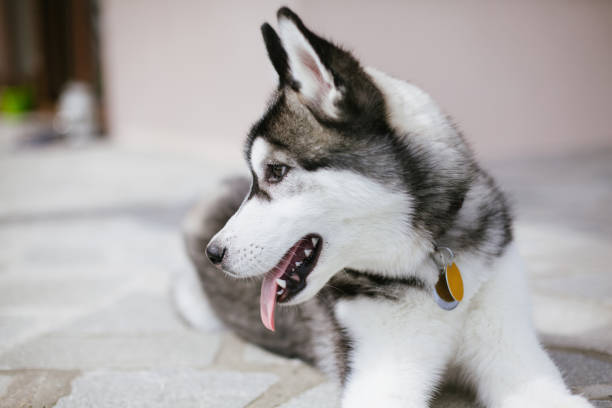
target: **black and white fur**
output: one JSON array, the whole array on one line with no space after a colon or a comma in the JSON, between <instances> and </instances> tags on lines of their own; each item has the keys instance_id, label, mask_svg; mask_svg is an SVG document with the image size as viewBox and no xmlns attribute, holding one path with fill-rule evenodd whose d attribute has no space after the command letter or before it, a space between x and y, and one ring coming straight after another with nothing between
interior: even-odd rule
<instances>
[{"instance_id":1,"label":"black and white fur","mask_svg":"<svg viewBox=\"0 0 612 408\"><path fill-rule=\"evenodd\" d=\"M460 133L430 97L419 88L371 68L364 68L350 53L311 32L291 10L283 8L278 11L279 34L267 23L261 28L270 59L279 76L279 85L263 117L253 126L244 148L253 180L238 179L228 183L226 192L215 204L196 207L187 218L185 236L188 252L196 267L209 303L223 323L243 338L282 355L299 358L317 366L341 383L343 391L342 407L426 407L437 387L446 379L473 388L479 401L486 407L590 407L584 398L570 394L558 371L537 340L531 321L524 267L513 243L511 217L504 197L491 178L479 167ZM260 322L258 306L261 277L274 267L289 247L307 233L319 233L325 244L304 290L276 313L276 332L269 332ZM438 246L452 248L464 280L465 298L454 311L442 310L431 294L439 272L431 256ZM203 250L209 243L223 248L222 274L208 262ZM268 165L285 164L289 170L280 182L271 183L265 178Z\"/></svg>"}]
</instances>

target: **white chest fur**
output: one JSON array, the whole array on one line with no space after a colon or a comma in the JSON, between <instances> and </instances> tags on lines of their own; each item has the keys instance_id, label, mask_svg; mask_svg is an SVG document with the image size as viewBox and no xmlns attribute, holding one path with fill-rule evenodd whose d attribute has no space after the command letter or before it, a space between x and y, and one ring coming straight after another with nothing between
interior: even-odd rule
<instances>
[{"instance_id":1,"label":"white chest fur","mask_svg":"<svg viewBox=\"0 0 612 408\"><path fill-rule=\"evenodd\" d=\"M456 369L456 380L473 386L481 403L489 407L528 407L557 406L576 408L590 406L583 398L570 395L557 369L538 343L531 321L528 294L523 264L514 246L510 245L497 261L485 264L476 258L457 259L464 277L466 292L465 300L454 310L446 311L439 308L430 294L422 290L409 290L403 300L396 301L380 300L365 297L341 301L335 307L337 319L346 330L352 342L352 349L349 356L350 369L343 395L343 407L426 407L433 391L441 382L447 368Z\"/></svg>"}]
</instances>

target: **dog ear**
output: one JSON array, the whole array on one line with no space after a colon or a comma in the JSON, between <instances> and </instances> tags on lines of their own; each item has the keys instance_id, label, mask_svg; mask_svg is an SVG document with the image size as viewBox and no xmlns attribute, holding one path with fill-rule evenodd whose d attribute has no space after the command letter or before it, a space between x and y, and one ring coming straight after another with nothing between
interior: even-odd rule
<instances>
[{"instance_id":1,"label":"dog ear","mask_svg":"<svg viewBox=\"0 0 612 408\"><path fill-rule=\"evenodd\" d=\"M385 115L382 97L356 59L348 52L311 32L303 23L300 18L287 7L283 7L277 12L279 26L278 33L268 24L264 24L261 29L270 59L279 76L280 87L289 87L295 91L301 101L321 121L336 125L351 123L383 123Z\"/></svg>"},{"instance_id":2,"label":"dog ear","mask_svg":"<svg viewBox=\"0 0 612 408\"><path fill-rule=\"evenodd\" d=\"M284 7L277 12L279 25L280 45L276 33L272 39L272 27L264 29L269 33L263 35L268 37L266 44L270 55L271 49L275 57L270 57L282 81L293 88L298 94L302 100L311 110L327 119L338 119L339 115L338 104L342 97L342 92L336 85L334 76L325 57L329 59L336 49L334 45L319 37L306 28L298 16L288 8Z\"/></svg>"},{"instance_id":3,"label":"dog ear","mask_svg":"<svg viewBox=\"0 0 612 408\"><path fill-rule=\"evenodd\" d=\"M282 86L286 84L289 76L289 68L287 54L282 45L281 41L276 32L267 22L261 26L261 30L269 58L273 65L279 76L279 85Z\"/></svg>"}]
</instances>

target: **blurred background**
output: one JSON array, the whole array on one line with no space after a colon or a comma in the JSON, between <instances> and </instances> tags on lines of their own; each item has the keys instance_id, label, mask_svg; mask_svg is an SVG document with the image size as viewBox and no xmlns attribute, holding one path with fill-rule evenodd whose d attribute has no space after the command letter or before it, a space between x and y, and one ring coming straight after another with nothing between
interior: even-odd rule
<instances>
[{"instance_id":1,"label":"blurred background","mask_svg":"<svg viewBox=\"0 0 612 408\"><path fill-rule=\"evenodd\" d=\"M0 406L118 406L139 400L146 406L209 406L264 407L335 406L336 388L309 368L273 357L227 334L205 308L196 312L211 324L193 332L177 316L173 299L179 281L199 293L180 239L180 221L195 201L213 199L221 179L245 171L241 145L251 124L263 112L266 100L277 81L258 29L264 21L275 23L275 12L280 5L290 5L311 29L351 49L362 62L417 84L432 95L461 128L480 159L510 195L515 207L517 241L529 265L536 327L575 391L587 394L597 406L612 407L612 276L609 272L612 244L612 6L611 0L465 1L296 1L27 0L0 0ZM471 406L470 398L451 392L440 397L438 406ZM236 382L247 384L241 392L227 386Z\"/></svg>"},{"instance_id":2,"label":"blurred background","mask_svg":"<svg viewBox=\"0 0 612 408\"><path fill-rule=\"evenodd\" d=\"M98 130L116 141L140 144L163 143L208 149L211 143L226 143L230 150L241 142L250 124L262 111L262 102L277 82L258 31L262 22L275 20L274 12L282 2L266 1L251 4L234 1L206 1L184 0L177 4L160 1L5 0L1 1L0 76L3 115L56 112L62 91L74 80L86 84L95 99L95 116L99 121ZM350 2L296 1L288 2L314 30L332 38L354 51L365 65L371 65L418 84L432 94L457 121L482 157L499 158L586 152L612 146L610 118L612 103L612 5L607 0L553 1L468 1Z\"/></svg>"}]
</instances>

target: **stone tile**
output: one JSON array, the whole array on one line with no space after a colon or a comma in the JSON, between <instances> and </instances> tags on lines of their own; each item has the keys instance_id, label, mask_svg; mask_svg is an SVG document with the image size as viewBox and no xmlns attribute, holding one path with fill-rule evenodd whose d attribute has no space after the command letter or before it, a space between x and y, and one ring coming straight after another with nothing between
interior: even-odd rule
<instances>
[{"instance_id":1,"label":"stone tile","mask_svg":"<svg viewBox=\"0 0 612 408\"><path fill-rule=\"evenodd\" d=\"M70 382L79 373L75 371L50 371L32 370L30 371L22 372L15 375L5 394L0 396L0 406L10 408L34 407L39 408L54 406L58 399L70 392Z\"/></svg>"},{"instance_id":2,"label":"stone tile","mask_svg":"<svg viewBox=\"0 0 612 408\"><path fill-rule=\"evenodd\" d=\"M607 400L612 404L612 384L595 384L579 387L575 387L575 392L576 392L592 400Z\"/></svg>"},{"instance_id":3,"label":"stone tile","mask_svg":"<svg viewBox=\"0 0 612 408\"><path fill-rule=\"evenodd\" d=\"M211 407L242 408L260 395L278 380L278 376L267 373L247 373L220 371L200 371L188 369L181 370L143 371L131 372L99 371L88 373L76 379L72 384L72 393L59 401L55 408L79 408L86 407L107 408L127 407L134 408L192 408Z\"/></svg>"},{"instance_id":4,"label":"stone tile","mask_svg":"<svg viewBox=\"0 0 612 408\"><path fill-rule=\"evenodd\" d=\"M554 348L560 348L582 350L586 352L594 352L601 353L605 355L612 356L612 324L610 326L600 329L584 332L579 335L573 335L567 336L547 334L540 334L539 336L542 342L547 346Z\"/></svg>"},{"instance_id":5,"label":"stone tile","mask_svg":"<svg viewBox=\"0 0 612 408\"><path fill-rule=\"evenodd\" d=\"M273 386L264 394L250 405L249 408L263 408L276 407L287 402L292 398L299 396L327 380L321 373L313 368L302 363L297 363L283 366L268 366L270 370L273 370L281 375L282 380Z\"/></svg>"},{"instance_id":6,"label":"stone tile","mask_svg":"<svg viewBox=\"0 0 612 408\"><path fill-rule=\"evenodd\" d=\"M516 241L520 252L526 259L528 268L532 275L556 278L562 281L561 276L591 274L605 277L607 273L607 267L612 261L612 253L608 250L612 245L612 241L604 239L568 228L558 224L528 223L518 222L515 226Z\"/></svg>"},{"instance_id":7,"label":"stone tile","mask_svg":"<svg viewBox=\"0 0 612 408\"><path fill-rule=\"evenodd\" d=\"M322 408L335 408L340 406L340 390L335 384L327 382L319 385L293 398L279 407L280 408L309 408L313 407Z\"/></svg>"},{"instance_id":8,"label":"stone tile","mask_svg":"<svg viewBox=\"0 0 612 408\"><path fill-rule=\"evenodd\" d=\"M0 375L0 397L2 397L6 392L13 379L13 377L5 375Z\"/></svg>"},{"instance_id":9,"label":"stone tile","mask_svg":"<svg viewBox=\"0 0 612 408\"><path fill-rule=\"evenodd\" d=\"M243 356L243 360L248 363L262 364L267 365L277 365L298 364L300 360L294 360L288 359L272 353L253 345L247 343L244 346Z\"/></svg>"},{"instance_id":10,"label":"stone tile","mask_svg":"<svg viewBox=\"0 0 612 408\"><path fill-rule=\"evenodd\" d=\"M46 313L38 311L34 311L29 313L0 313L0 343L0 354L8 350L27 339L56 328L63 324L75 314L70 312L64 313Z\"/></svg>"},{"instance_id":11,"label":"stone tile","mask_svg":"<svg viewBox=\"0 0 612 408\"><path fill-rule=\"evenodd\" d=\"M6 344L11 344L19 339L30 331L32 327L35 327L43 323L38 319L36 317L16 315L0 315L0 339L2 339L2 344L0 344L0 351L4 348Z\"/></svg>"},{"instance_id":12,"label":"stone tile","mask_svg":"<svg viewBox=\"0 0 612 408\"><path fill-rule=\"evenodd\" d=\"M579 335L586 332L608 326L612 323L612 307L601 305L594 302L587 302L579 300L546 294L542 294L535 292L532 297L534 318L537 330L547 334L570 335Z\"/></svg>"},{"instance_id":13,"label":"stone tile","mask_svg":"<svg viewBox=\"0 0 612 408\"><path fill-rule=\"evenodd\" d=\"M30 308L34 307L47 309L52 308L88 308L101 301L120 288L122 283L115 280L101 279L75 279L69 281L59 280L47 280L23 282L13 281L0 283L0 308L13 309L18 306Z\"/></svg>"},{"instance_id":14,"label":"stone tile","mask_svg":"<svg viewBox=\"0 0 612 408\"><path fill-rule=\"evenodd\" d=\"M551 346L588 350L595 351L612 355L612 307L594 302L590 302L556 296L544 295L536 293L532 296L534 322L540 336L544 343Z\"/></svg>"},{"instance_id":15,"label":"stone tile","mask_svg":"<svg viewBox=\"0 0 612 408\"><path fill-rule=\"evenodd\" d=\"M550 355L562 372L567 384L572 387L582 387L594 384L612 384L612 357L604 355L599 355L592 353L585 353L578 351L574 351L555 349L549 349Z\"/></svg>"},{"instance_id":16,"label":"stone tile","mask_svg":"<svg viewBox=\"0 0 612 408\"><path fill-rule=\"evenodd\" d=\"M72 313L76 315L90 312L133 290L143 291L165 295L168 291L170 275L174 270L189 267L177 231L168 232L157 228L145 227L140 223L121 219L109 220L67 221L12 225L8 228L0 228L0 242L10 242L14 249L5 251L1 263L9 269L0 274L0 314L5 315L45 315L53 320L52 313ZM149 319L149 323L162 323L161 314L159 319Z\"/></svg>"},{"instance_id":17,"label":"stone tile","mask_svg":"<svg viewBox=\"0 0 612 408\"><path fill-rule=\"evenodd\" d=\"M590 302L598 302L612 307L612 279L605 279L608 272L598 273L580 273L569 276L557 277L541 277L532 279L531 283L532 287L540 292L547 293L551 295L584 299Z\"/></svg>"},{"instance_id":18,"label":"stone tile","mask_svg":"<svg viewBox=\"0 0 612 408\"><path fill-rule=\"evenodd\" d=\"M612 170L610 150L601 151L575 154L564 157L536 157L524 160L514 159L504 163L491 163L500 184L504 190L511 192L511 196L517 204L517 211L519 219L531 221L546 222L552 225L564 224L576 230L587 231L612 238L612 214L609 209L612 203L612 188L610 182L612 178Z\"/></svg>"},{"instance_id":19,"label":"stone tile","mask_svg":"<svg viewBox=\"0 0 612 408\"><path fill-rule=\"evenodd\" d=\"M167 297L162 295L136 292L129 294L112 305L80 319L61 329L61 336L90 335L134 335L182 331L186 330L185 325L180 321Z\"/></svg>"},{"instance_id":20,"label":"stone tile","mask_svg":"<svg viewBox=\"0 0 612 408\"><path fill-rule=\"evenodd\" d=\"M43 279L50 280L69 278L100 278L109 277L121 282L134 276L152 277L160 274L167 275L170 270L188 265L178 230L178 226L171 231L121 216L109 219L85 218L50 220L44 222L11 224L0 229L0 243L8 243L9 249L4 250L0 249L0 261L5 269L0 277L8 281L11 276L20 281L37 280Z\"/></svg>"},{"instance_id":21,"label":"stone tile","mask_svg":"<svg viewBox=\"0 0 612 408\"><path fill-rule=\"evenodd\" d=\"M186 330L182 332L161 333L144 336L137 335L129 336L75 336L49 335L34 339L16 347L0 355L0 369L25 369L38 368L61 369L129 368L160 367L204 367L212 362L219 346L220 340L218 335L196 333Z\"/></svg>"},{"instance_id":22,"label":"stone tile","mask_svg":"<svg viewBox=\"0 0 612 408\"><path fill-rule=\"evenodd\" d=\"M229 171L243 170L242 163L211 163L210 156L207 161L196 155L179 155L166 152L143 152L131 151L106 144L98 144L88 148L76 150L61 148L28 151L10 155L4 155L0 161L0 174L10 174L11 177L0 177L0 216L15 214L43 214L66 209L110 207L129 204L139 204L152 202L160 204L176 202L193 196L194 192L203 192L209 190L219 178ZM193 174L206 174L208 177L194 177Z\"/></svg>"}]
</instances>

